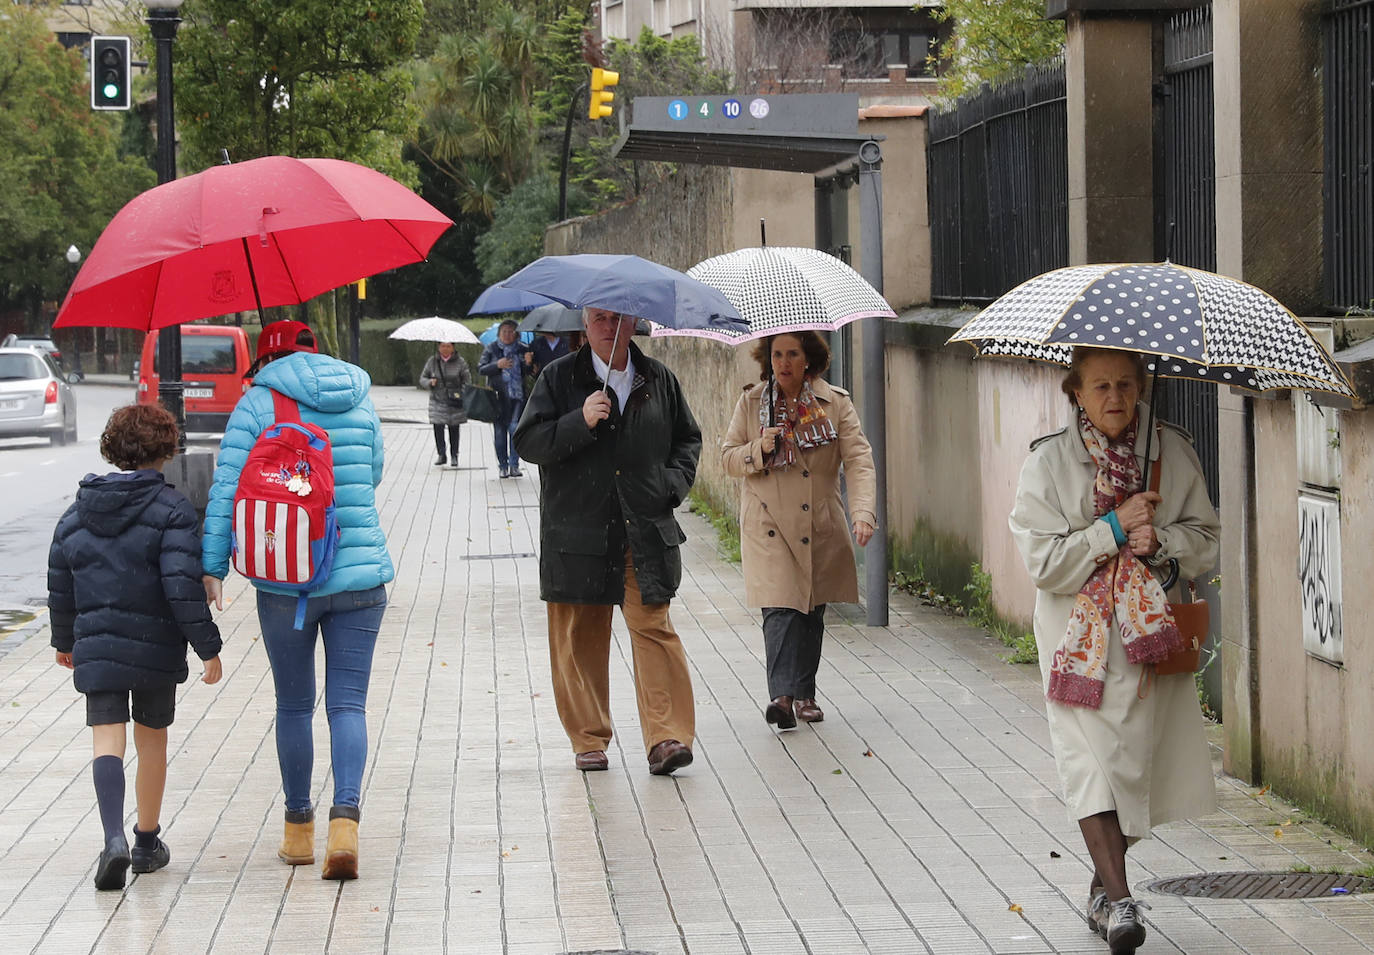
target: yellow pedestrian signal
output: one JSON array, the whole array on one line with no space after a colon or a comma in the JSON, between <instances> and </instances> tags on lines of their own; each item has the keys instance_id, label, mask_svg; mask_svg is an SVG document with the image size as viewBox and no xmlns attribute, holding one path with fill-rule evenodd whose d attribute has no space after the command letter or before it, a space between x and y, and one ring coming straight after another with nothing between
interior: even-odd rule
<instances>
[{"instance_id":1,"label":"yellow pedestrian signal","mask_svg":"<svg viewBox=\"0 0 1374 955\"><path fill-rule=\"evenodd\" d=\"M593 120L608 118L612 115L613 109L611 104L615 97L614 92L608 88L613 87L619 83L619 73L597 67L592 70L590 99L588 111L589 118Z\"/></svg>"}]
</instances>

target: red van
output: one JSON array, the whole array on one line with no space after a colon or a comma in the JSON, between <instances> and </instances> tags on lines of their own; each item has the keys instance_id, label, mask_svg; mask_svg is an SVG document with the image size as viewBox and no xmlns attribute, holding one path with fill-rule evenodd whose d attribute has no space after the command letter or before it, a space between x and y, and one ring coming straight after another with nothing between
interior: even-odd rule
<instances>
[{"instance_id":1,"label":"red van","mask_svg":"<svg viewBox=\"0 0 1374 955\"><path fill-rule=\"evenodd\" d=\"M231 412L252 381L243 377L252 361L247 334L241 327L213 325L181 325L182 368L187 431L204 432L223 432ZM156 402L158 393L157 356L158 331L146 335L140 358L137 401L142 405Z\"/></svg>"}]
</instances>

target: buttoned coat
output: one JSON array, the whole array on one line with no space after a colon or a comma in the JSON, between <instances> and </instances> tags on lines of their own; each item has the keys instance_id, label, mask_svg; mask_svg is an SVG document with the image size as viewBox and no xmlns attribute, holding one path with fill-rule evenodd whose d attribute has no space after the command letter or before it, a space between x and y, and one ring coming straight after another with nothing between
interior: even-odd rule
<instances>
[{"instance_id":1,"label":"buttoned coat","mask_svg":"<svg viewBox=\"0 0 1374 955\"><path fill-rule=\"evenodd\" d=\"M1046 701L1052 745L1070 817L1077 820L1100 812L1115 811L1126 837L1147 838L1151 827L1168 821L1205 815L1215 806L1215 789L1194 678L1190 673L1162 676L1143 674L1144 666L1128 662L1118 629L1111 626L1102 703L1098 710ZM1034 441L1021 473L1009 526L1037 591L1034 628L1044 689L1048 689L1053 654L1065 635L1077 595L1091 573L1118 551L1111 528L1093 514L1093 487L1097 470L1075 426ZM1153 522L1160 547L1150 560L1158 577L1169 557L1179 560L1181 581L1210 572L1218 558L1219 522L1208 497L1205 480L1187 433L1166 424L1150 449L1152 467L1160 467L1160 495ZM1140 428L1136 444L1136 455L1143 463L1147 429ZM1148 408L1141 404L1137 414L1148 421ZM1154 680L1141 684L1142 674Z\"/></svg>"},{"instance_id":2,"label":"buttoned coat","mask_svg":"<svg viewBox=\"0 0 1374 955\"><path fill-rule=\"evenodd\" d=\"M877 525L875 512L876 478L870 446L848 392L819 378L812 378L811 390L837 430L837 441L801 452L797 463L786 469L770 468L762 448L760 405L767 387L763 381L748 387L739 399L722 446L722 463L727 475L741 478L740 535L747 604L752 607L787 607L805 613L822 604L858 601L858 584L850 528L840 490L841 466L846 480L851 520Z\"/></svg>"},{"instance_id":3,"label":"buttoned coat","mask_svg":"<svg viewBox=\"0 0 1374 955\"><path fill-rule=\"evenodd\" d=\"M437 352L428 357L420 375L419 386L428 390L428 423L450 426L463 424L468 420L466 410L461 404L455 405L447 400L446 392L461 392L464 386L472 383L472 377L466 361L455 351L446 362Z\"/></svg>"}]
</instances>

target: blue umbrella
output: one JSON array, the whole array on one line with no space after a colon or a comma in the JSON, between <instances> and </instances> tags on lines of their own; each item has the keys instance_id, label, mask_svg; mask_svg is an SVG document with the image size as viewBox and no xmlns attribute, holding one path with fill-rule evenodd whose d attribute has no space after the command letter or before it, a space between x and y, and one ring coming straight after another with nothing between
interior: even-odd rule
<instances>
[{"instance_id":1,"label":"blue umbrella","mask_svg":"<svg viewBox=\"0 0 1374 955\"><path fill-rule=\"evenodd\" d=\"M489 287L474 301L467 314L471 315L492 314L511 312L526 312L540 306L550 304L552 299L542 295L507 287L499 284Z\"/></svg>"},{"instance_id":2,"label":"blue umbrella","mask_svg":"<svg viewBox=\"0 0 1374 955\"><path fill-rule=\"evenodd\" d=\"M482 345L488 345L497 340L499 328L502 323L501 321L495 321L477 337ZM518 337L524 344L531 344L534 340L534 334L530 332L521 332Z\"/></svg>"},{"instance_id":3,"label":"blue umbrella","mask_svg":"<svg viewBox=\"0 0 1374 955\"><path fill-rule=\"evenodd\" d=\"M498 286L540 295L573 308L598 307L645 319L670 328L702 328L745 332L749 327L737 310L722 293L678 271L633 255L575 254L542 257L501 282Z\"/></svg>"}]
</instances>

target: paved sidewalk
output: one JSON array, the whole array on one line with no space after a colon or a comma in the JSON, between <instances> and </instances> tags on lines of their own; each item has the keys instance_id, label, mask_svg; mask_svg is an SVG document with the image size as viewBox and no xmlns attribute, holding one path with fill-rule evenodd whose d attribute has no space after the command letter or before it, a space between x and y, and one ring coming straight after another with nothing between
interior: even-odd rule
<instances>
[{"instance_id":1,"label":"paved sidewalk","mask_svg":"<svg viewBox=\"0 0 1374 955\"><path fill-rule=\"evenodd\" d=\"M699 722L695 764L672 778L649 777L638 733L626 639L617 616L612 668L615 728L610 773L579 774L554 710L536 568L537 485L531 468L522 480L497 480L487 425L465 426L460 469L437 469L417 390L377 388L389 459L379 503L398 571L376 654L369 705L370 750L363 802L360 880L324 883L316 867L287 868L275 856L283 818L272 731L273 693L248 586L231 577L223 614L225 680L214 688L190 681L179 691L163 823L173 860L165 871L132 878L125 893L95 892L91 880L100 841L83 707L66 671L53 665L46 626L32 630L0 662L0 952L190 953L436 952L525 955L629 949L664 955L1107 952L1080 919L1090 864L1058 794L1036 671L1003 663L991 640L965 623L894 593L891 627L867 628L858 607L834 608L819 685L826 722L778 735L762 720L762 642L756 613L743 606L740 568L721 559L706 522L683 512L685 581L671 614L690 652ZM1207 871L1371 866L1374 856L1273 798L1219 774L1220 811L1208 819L1166 826L1131 852L1130 880L1151 904L1146 952L1374 952L1374 895L1277 902L1187 900L1145 892L1150 879ZM316 716L318 802L330 802L324 708Z\"/></svg>"}]
</instances>

